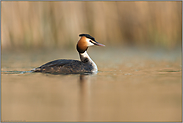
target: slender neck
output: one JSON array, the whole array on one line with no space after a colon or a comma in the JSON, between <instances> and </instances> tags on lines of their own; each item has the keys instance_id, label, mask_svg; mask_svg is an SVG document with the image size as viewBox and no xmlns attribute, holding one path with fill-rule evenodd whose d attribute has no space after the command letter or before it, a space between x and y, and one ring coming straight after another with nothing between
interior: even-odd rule
<instances>
[{"instance_id":1,"label":"slender neck","mask_svg":"<svg viewBox=\"0 0 183 123\"><path fill-rule=\"evenodd\" d=\"M89 56L87 53L87 51L83 52L85 53L79 53L81 61L84 63L87 63L92 64L93 68L94 66L94 71L97 71L98 70L97 66L94 62Z\"/></svg>"},{"instance_id":2,"label":"slender neck","mask_svg":"<svg viewBox=\"0 0 183 123\"><path fill-rule=\"evenodd\" d=\"M91 62L94 63L87 53L87 51L83 52L85 53L79 53L81 61L85 63L87 62Z\"/></svg>"}]
</instances>

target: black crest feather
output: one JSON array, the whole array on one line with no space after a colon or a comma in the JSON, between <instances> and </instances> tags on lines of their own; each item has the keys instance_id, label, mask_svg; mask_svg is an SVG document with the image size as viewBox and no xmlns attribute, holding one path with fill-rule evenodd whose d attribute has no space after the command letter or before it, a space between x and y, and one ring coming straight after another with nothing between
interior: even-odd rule
<instances>
[{"instance_id":1,"label":"black crest feather","mask_svg":"<svg viewBox=\"0 0 183 123\"><path fill-rule=\"evenodd\" d=\"M88 34L81 34L78 36L84 36L94 41L96 41L94 40L96 39Z\"/></svg>"}]
</instances>

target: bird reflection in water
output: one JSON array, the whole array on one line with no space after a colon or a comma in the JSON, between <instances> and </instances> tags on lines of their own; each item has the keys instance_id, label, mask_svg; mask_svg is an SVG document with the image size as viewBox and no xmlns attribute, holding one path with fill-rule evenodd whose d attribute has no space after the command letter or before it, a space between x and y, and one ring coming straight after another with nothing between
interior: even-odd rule
<instances>
[{"instance_id":1,"label":"bird reflection in water","mask_svg":"<svg viewBox=\"0 0 183 123\"><path fill-rule=\"evenodd\" d=\"M79 117L79 120L84 121L89 120L90 118L91 106L90 101L91 103L91 92L90 88L91 90L90 86L91 82L90 83L91 74L80 74L79 83L80 89L80 93L79 108L79 113L78 111L79 115L78 113Z\"/></svg>"}]
</instances>

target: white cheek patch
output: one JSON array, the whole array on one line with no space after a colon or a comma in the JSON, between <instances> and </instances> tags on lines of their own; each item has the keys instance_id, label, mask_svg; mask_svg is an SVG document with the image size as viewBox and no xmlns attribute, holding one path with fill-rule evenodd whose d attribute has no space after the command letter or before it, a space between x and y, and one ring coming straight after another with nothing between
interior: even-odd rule
<instances>
[{"instance_id":1,"label":"white cheek patch","mask_svg":"<svg viewBox=\"0 0 183 123\"><path fill-rule=\"evenodd\" d=\"M94 44L90 42L91 39L86 38L87 44L87 46L93 46Z\"/></svg>"}]
</instances>

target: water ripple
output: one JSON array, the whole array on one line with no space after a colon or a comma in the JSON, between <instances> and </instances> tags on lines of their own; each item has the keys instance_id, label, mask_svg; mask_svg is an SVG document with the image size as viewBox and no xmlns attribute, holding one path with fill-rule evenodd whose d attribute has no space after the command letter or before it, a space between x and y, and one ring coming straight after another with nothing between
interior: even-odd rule
<instances>
[{"instance_id":1,"label":"water ripple","mask_svg":"<svg viewBox=\"0 0 183 123\"><path fill-rule=\"evenodd\" d=\"M32 71L1 71L2 74L19 74L32 73Z\"/></svg>"}]
</instances>

